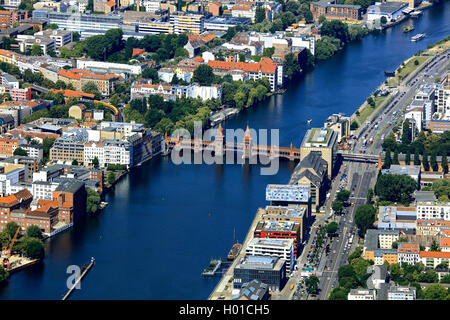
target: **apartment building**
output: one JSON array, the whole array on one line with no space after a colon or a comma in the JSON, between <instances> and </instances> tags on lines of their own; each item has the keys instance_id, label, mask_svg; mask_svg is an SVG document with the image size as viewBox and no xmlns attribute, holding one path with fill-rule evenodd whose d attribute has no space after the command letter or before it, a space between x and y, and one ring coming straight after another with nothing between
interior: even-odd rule
<instances>
[{"instance_id":1,"label":"apartment building","mask_svg":"<svg viewBox=\"0 0 450 320\"><path fill-rule=\"evenodd\" d=\"M399 234L400 234L398 230L383 230L369 229L366 233L364 241L364 246L363 255L364 259L369 260L373 260L375 265L382 265L385 261L390 264L393 263L398 263L398 254L397 249L393 249L392 244L399 240Z\"/></svg>"},{"instance_id":2,"label":"apartment building","mask_svg":"<svg viewBox=\"0 0 450 320\"><path fill-rule=\"evenodd\" d=\"M5 29L12 26L14 23L19 22L22 20L28 19L28 11L20 11L14 10L12 11L0 10L0 27L1 29Z\"/></svg>"},{"instance_id":3,"label":"apartment building","mask_svg":"<svg viewBox=\"0 0 450 320\"><path fill-rule=\"evenodd\" d=\"M414 287L393 286L392 286L390 286L388 290L388 300L416 300L416 288Z\"/></svg>"},{"instance_id":4,"label":"apartment building","mask_svg":"<svg viewBox=\"0 0 450 320\"><path fill-rule=\"evenodd\" d=\"M348 300L376 300L376 290L374 289L351 289L348 295Z\"/></svg>"},{"instance_id":5,"label":"apartment building","mask_svg":"<svg viewBox=\"0 0 450 320\"><path fill-rule=\"evenodd\" d=\"M246 248L246 254L256 256L275 256L280 258L286 260L286 269L289 273L293 270L295 262L294 257L294 239L267 239L253 238L248 244Z\"/></svg>"},{"instance_id":6,"label":"apartment building","mask_svg":"<svg viewBox=\"0 0 450 320\"><path fill-rule=\"evenodd\" d=\"M331 20L340 20L357 21L361 19L362 8L358 5L335 4L335 1L325 0L321 0L319 1L310 3L310 10L313 16L314 20L318 20L320 16L325 16L326 19Z\"/></svg>"},{"instance_id":7,"label":"apartment building","mask_svg":"<svg viewBox=\"0 0 450 320\"><path fill-rule=\"evenodd\" d=\"M70 70L61 69L58 73L58 79L68 84L71 83L77 91L81 91L86 83L92 82L96 85L100 93L104 96L110 96L113 91L115 87L115 83L121 78L115 74L99 75L95 74L88 72L90 71L76 69Z\"/></svg>"},{"instance_id":8,"label":"apartment building","mask_svg":"<svg viewBox=\"0 0 450 320\"><path fill-rule=\"evenodd\" d=\"M450 221L450 203L431 202L430 201L426 202L417 202L416 206L417 214L417 220L439 220Z\"/></svg>"},{"instance_id":9,"label":"apartment building","mask_svg":"<svg viewBox=\"0 0 450 320\"><path fill-rule=\"evenodd\" d=\"M179 85L171 85L166 83L152 84L151 81L134 81L131 87L131 99L146 97L150 95L158 95L164 98L164 100L174 100L181 97L192 98L199 98L204 101L210 99L217 99L221 100L222 96L222 90L220 85L205 86L201 86L198 84L193 84L185 86Z\"/></svg>"},{"instance_id":10,"label":"apartment building","mask_svg":"<svg viewBox=\"0 0 450 320\"><path fill-rule=\"evenodd\" d=\"M302 239L300 237L300 224L292 221L281 221L263 220L258 223L254 231L254 238L258 238L265 239L263 238L278 239L294 239L294 254L295 258L297 257L301 243Z\"/></svg>"},{"instance_id":11,"label":"apartment building","mask_svg":"<svg viewBox=\"0 0 450 320\"><path fill-rule=\"evenodd\" d=\"M12 136L6 135L4 135L0 137L0 158L7 158L13 156L14 151L18 148L19 144L21 144L23 140L19 138Z\"/></svg>"},{"instance_id":12,"label":"apartment building","mask_svg":"<svg viewBox=\"0 0 450 320\"><path fill-rule=\"evenodd\" d=\"M131 143L127 141L108 139L110 140L101 140L98 142L89 142L84 144L84 165L92 165L92 161L96 158L98 159L100 167L106 167L110 164L119 164L126 165L129 169L133 164L133 148Z\"/></svg>"},{"instance_id":13,"label":"apartment building","mask_svg":"<svg viewBox=\"0 0 450 320\"><path fill-rule=\"evenodd\" d=\"M403 263L407 263L408 264L413 265L419 262L419 259L420 247L418 243L407 243L401 242L399 243L398 244L398 262L399 264Z\"/></svg>"},{"instance_id":14,"label":"apartment building","mask_svg":"<svg viewBox=\"0 0 450 320\"><path fill-rule=\"evenodd\" d=\"M50 161L59 161L68 162L72 163L73 160L77 160L79 164L84 164L84 145L81 143L84 139L76 135L72 135L68 136L62 136L56 139L50 151Z\"/></svg>"},{"instance_id":15,"label":"apartment building","mask_svg":"<svg viewBox=\"0 0 450 320\"><path fill-rule=\"evenodd\" d=\"M269 58L261 58L261 60L257 63L235 62L231 62L215 60L208 61L208 65L213 68L214 72L217 73L230 71L237 70L243 71L247 73L250 79L258 80L264 77L268 79L270 83L272 91L276 91L283 86L283 66L274 62Z\"/></svg>"},{"instance_id":16,"label":"apartment building","mask_svg":"<svg viewBox=\"0 0 450 320\"><path fill-rule=\"evenodd\" d=\"M447 270L449 267L450 252L446 251L421 251L419 255L420 262L424 264L426 268L436 268L438 265L443 264L447 264Z\"/></svg>"}]
</instances>

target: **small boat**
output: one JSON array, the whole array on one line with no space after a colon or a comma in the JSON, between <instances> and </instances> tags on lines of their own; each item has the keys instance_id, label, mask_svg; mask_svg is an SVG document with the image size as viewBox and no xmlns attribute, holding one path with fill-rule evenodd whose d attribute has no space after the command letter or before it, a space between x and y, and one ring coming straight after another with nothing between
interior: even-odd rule
<instances>
[{"instance_id":1,"label":"small boat","mask_svg":"<svg viewBox=\"0 0 450 320\"><path fill-rule=\"evenodd\" d=\"M411 38L411 41L415 42L420 40L425 37L425 34L421 33L420 33L416 35Z\"/></svg>"},{"instance_id":2,"label":"small boat","mask_svg":"<svg viewBox=\"0 0 450 320\"><path fill-rule=\"evenodd\" d=\"M306 121L308 122L306 123L311 124L312 120L313 119L310 119Z\"/></svg>"},{"instance_id":3,"label":"small boat","mask_svg":"<svg viewBox=\"0 0 450 320\"><path fill-rule=\"evenodd\" d=\"M100 202L99 207L100 209L104 209L108 204L108 202Z\"/></svg>"},{"instance_id":4,"label":"small boat","mask_svg":"<svg viewBox=\"0 0 450 320\"><path fill-rule=\"evenodd\" d=\"M403 32L406 33L411 31L415 29L416 28L412 25L408 26L404 26L403 28Z\"/></svg>"},{"instance_id":5,"label":"small boat","mask_svg":"<svg viewBox=\"0 0 450 320\"><path fill-rule=\"evenodd\" d=\"M242 248L242 244L238 243L235 238L235 230L234 228L233 241L233 245L228 254L227 259L228 261L232 261L237 257L239 253Z\"/></svg>"}]
</instances>

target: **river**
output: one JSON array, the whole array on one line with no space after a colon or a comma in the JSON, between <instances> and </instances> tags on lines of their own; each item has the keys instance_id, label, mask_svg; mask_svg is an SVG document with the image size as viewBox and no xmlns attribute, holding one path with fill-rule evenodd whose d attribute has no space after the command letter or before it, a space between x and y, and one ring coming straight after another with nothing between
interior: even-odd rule
<instances>
[{"instance_id":1,"label":"river","mask_svg":"<svg viewBox=\"0 0 450 320\"><path fill-rule=\"evenodd\" d=\"M11 276L10 280L0 288L0 299L61 299L66 292L67 266L82 265L95 256L96 265L82 282L80 290L75 290L70 299L206 299L217 283L219 278L203 279L200 273L212 257L226 256L232 244L234 227L238 241L244 239L258 206L265 206L265 186L270 183L287 183L295 164L288 161L282 161L277 175L262 176L258 166L226 165L174 165L169 158L157 158L135 169L118 183L114 191L107 195L106 200L109 204L102 214L95 217L87 217L73 228L46 242L46 257L42 262ZM274 96L253 109L245 111L223 124L225 128L244 128L247 124L256 129L280 129L280 144L299 146L308 126L306 119L312 119L312 126L321 126L329 114L339 112L350 115L384 79L384 70L394 70L404 60L418 51L450 34L450 3L448 1L425 11L423 16L414 21L415 31L405 34L401 30L406 21L378 35L369 35L359 42L352 43L329 60L320 63L289 86L286 94ZM409 38L418 33L426 33L427 37L415 44Z\"/></svg>"}]
</instances>

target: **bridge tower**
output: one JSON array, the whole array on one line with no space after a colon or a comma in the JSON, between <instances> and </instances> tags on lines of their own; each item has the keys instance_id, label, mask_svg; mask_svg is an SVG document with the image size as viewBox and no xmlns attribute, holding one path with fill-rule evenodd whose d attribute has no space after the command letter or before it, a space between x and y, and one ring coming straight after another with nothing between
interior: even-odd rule
<instances>
[{"instance_id":1,"label":"bridge tower","mask_svg":"<svg viewBox=\"0 0 450 320\"><path fill-rule=\"evenodd\" d=\"M243 158L246 159L250 159L252 155L252 140L249 127L248 124L244 134L244 141Z\"/></svg>"},{"instance_id":2,"label":"bridge tower","mask_svg":"<svg viewBox=\"0 0 450 320\"><path fill-rule=\"evenodd\" d=\"M295 156L292 142L291 141L289 155L289 160L292 161L293 161Z\"/></svg>"},{"instance_id":3,"label":"bridge tower","mask_svg":"<svg viewBox=\"0 0 450 320\"><path fill-rule=\"evenodd\" d=\"M215 151L215 155L218 156L223 156L224 152L224 140L225 136L223 134L223 129L220 123L216 133L214 143Z\"/></svg>"}]
</instances>

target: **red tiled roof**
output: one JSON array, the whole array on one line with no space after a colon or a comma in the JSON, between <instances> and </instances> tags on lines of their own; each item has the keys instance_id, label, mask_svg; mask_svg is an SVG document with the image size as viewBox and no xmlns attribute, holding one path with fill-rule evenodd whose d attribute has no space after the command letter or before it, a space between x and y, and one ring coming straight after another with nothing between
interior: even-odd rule
<instances>
[{"instance_id":1,"label":"red tiled roof","mask_svg":"<svg viewBox=\"0 0 450 320\"><path fill-rule=\"evenodd\" d=\"M268 74L274 74L276 70L277 64L273 62L270 58L261 58L260 62L256 63L234 62L220 61L216 60L212 60L208 61L208 65L214 69L223 70L239 70L256 73L260 72Z\"/></svg>"},{"instance_id":2,"label":"red tiled roof","mask_svg":"<svg viewBox=\"0 0 450 320\"><path fill-rule=\"evenodd\" d=\"M420 257L427 258L439 258L450 259L450 252L429 251L421 251L420 253Z\"/></svg>"}]
</instances>

